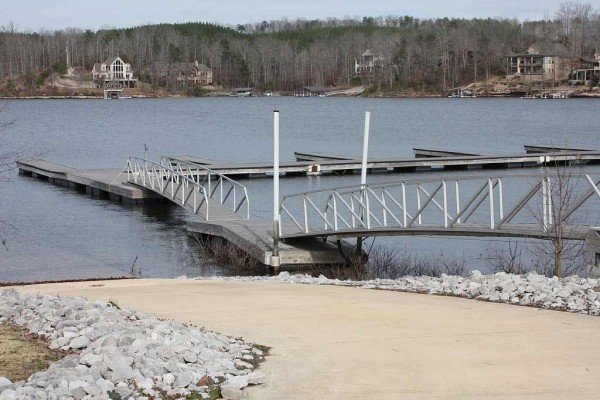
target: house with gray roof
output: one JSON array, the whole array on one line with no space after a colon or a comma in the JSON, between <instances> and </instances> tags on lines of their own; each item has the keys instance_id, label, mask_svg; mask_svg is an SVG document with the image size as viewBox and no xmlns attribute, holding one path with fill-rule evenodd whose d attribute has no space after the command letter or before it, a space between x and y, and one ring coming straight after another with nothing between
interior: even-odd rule
<instances>
[{"instance_id":1,"label":"house with gray roof","mask_svg":"<svg viewBox=\"0 0 600 400\"><path fill-rule=\"evenodd\" d=\"M571 68L572 58L569 57L566 49L562 44L550 42L539 42L532 45L523 53L513 53L505 56L506 80L517 78L527 83L539 81L558 81L567 79Z\"/></svg>"},{"instance_id":2,"label":"house with gray roof","mask_svg":"<svg viewBox=\"0 0 600 400\"><path fill-rule=\"evenodd\" d=\"M371 49L367 49L361 56L361 57L355 60L355 64L354 71L356 75L361 76L368 76L372 75L377 67L383 67L383 57L374 53Z\"/></svg>"}]
</instances>

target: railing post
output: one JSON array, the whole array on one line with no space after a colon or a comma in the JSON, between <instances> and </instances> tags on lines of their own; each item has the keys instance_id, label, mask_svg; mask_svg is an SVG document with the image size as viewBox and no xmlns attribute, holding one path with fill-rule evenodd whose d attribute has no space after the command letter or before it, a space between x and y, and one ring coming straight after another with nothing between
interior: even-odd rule
<instances>
[{"instance_id":1,"label":"railing post","mask_svg":"<svg viewBox=\"0 0 600 400\"><path fill-rule=\"evenodd\" d=\"M447 193L447 189L446 180L442 180L443 188L443 202L444 222L444 228L448 228L448 208Z\"/></svg>"},{"instance_id":2,"label":"railing post","mask_svg":"<svg viewBox=\"0 0 600 400\"><path fill-rule=\"evenodd\" d=\"M543 176L542 179L542 217L543 227L545 231L547 231L548 225L548 216L547 197L548 193L547 180L547 176Z\"/></svg>"},{"instance_id":3,"label":"railing post","mask_svg":"<svg viewBox=\"0 0 600 400\"><path fill-rule=\"evenodd\" d=\"M455 221L458 223L460 223L460 218L458 217L460 214L461 209L460 208L460 194L459 183L457 179L455 182L456 209L457 220Z\"/></svg>"},{"instance_id":4,"label":"railing post","mask_svg":"<svg viewBox=\"0 0 600 400\"><path fill-rule=\"evenodd\" d=\"M306 197L306 196L307 195L303 196L303 202L304 220L304 229L305 233L308 233L308 221Z\"/></svg>"},{"instance_id":5,"label":"railing post","mask_svg":"<svg viewBox=\"0 0 600 400\"><path fill-rule=\"evenodd\" d=\"M502 220L503 220L504 216L503 201L503 190L502 179L500 178L498 178L498 183L499 203L499 219Z\"/></svg>"},{"instance_id":6,"label":"railing post","mask_svg":"<svg viewBox=\"0 0 600 400\"><path fill-rule=\"evenodd\" d=\"M493 188L494 186L490 177L488 180L489 199L490 213L490 228L493 229L495 228L495 222L494 201L494 197Z\"/></svg>"},{"instance_id":7,"label":"railing post","mask_svg":"<svg viewBox=\"0 0 600 400\"><path fill-rule=\"evenodd\" d=\"M334 221L334 230L337 231L338 229L338 217L337 208L336 193L334 189L332 196L333 202Z\"/></svg>"},{"instance_id":8,"label":"railing post","mask_svg":"<svg viewBox=\"0 0 600 400\"><path fill-rule=\"evenodd\" d=\"M416 186L417 204L417 210L420 210L421 208L420 186L420 184L417 184ZM422 223L422 211L418 216L418 224L421 225Z\"/></svg>"},{"instance_id":9,"label":"railing post","mask_svg":"<svg viewBox=\"0 0 600 400\"><path fill-rule=\"evenodd\" d=\"M387 212L385 206L386 206L385 197L385 192L383 188L381 192L381 196L383 215L383 223L384 227L387 227Z\"/></svg>"},{"instance_id":10,"label":"railing post","mask_svg":"<svg viewBox=\"0 0 600 400\"><path fill-rule=\"evenodd\" d=\"M405 184L406 183L402 182L402 194L403 214L403 228L406 228L408 221L408 215L406 197L406 189Z\"/></svg>"}]
</instances>

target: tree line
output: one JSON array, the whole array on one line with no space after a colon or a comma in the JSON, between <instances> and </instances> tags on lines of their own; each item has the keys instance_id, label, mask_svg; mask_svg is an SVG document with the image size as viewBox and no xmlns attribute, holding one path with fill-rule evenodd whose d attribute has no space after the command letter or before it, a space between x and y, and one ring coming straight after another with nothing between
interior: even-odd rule
<instances>
[{"instance_id":1,"label":"tree line","mask_svg":"<svg viewBox=\"0 0 600 400\"><path fill-rule=\"evenodd\" d=\"M65 72L66 64L85 67L89 72L94 64L117 55L131 63L141 81L157 86L169 85L169 77L161 76L159 67L197 60L213 69L216 82L224 87L250 86L265 90L279 90L290 91L302 85L318 85L333 86L361 81L354 74L354 61L368 48L383 59L382 67L377 69L371 82L384 89L399 90L410 88L426 91L444 90L504 73L503 55L523 51L531 44L542 41L563 44L569 55L576 57L590 57L600 50L600 12L590 4L567 0L553 15L537 21L521 21L514 19L419 19L408 16L373 17L317 20L280 20L233 26L222 26L206 23L159 24L120 29L83 30L72 28L56 31L22 32L13 24L0 27L0 76L9 84L20 78L31 91L35 91L49 75Z\"/></svg>"}]
</instances>

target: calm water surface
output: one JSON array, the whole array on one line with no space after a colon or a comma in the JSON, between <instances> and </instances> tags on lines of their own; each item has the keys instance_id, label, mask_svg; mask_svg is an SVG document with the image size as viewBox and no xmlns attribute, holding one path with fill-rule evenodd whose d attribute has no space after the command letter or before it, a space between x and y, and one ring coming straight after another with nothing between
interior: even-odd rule
<instances>
[{"instance_id":1,"label":"calm water surface","mask_svg":"<svg viewBox=\"0 0 600 400\"><path fill-rule=\"evenodd\" d=\"M600 107L600 102L595 100L525 101L518 99L409 99L273 98L219 98L112 101L80 100L31 100L9 101L0 118L15 121L1 135L2 148L26 147L29 152L51 161L77 168L122 167L129 155L142 156L144 143L148 146L148 158L157 159L162 155L195 155L213 159L246 162L268 161L272 156L272 110L281 111L281 159L293 161L293 151L310 151L351 155L361 155L364 111L372 111L370 157L412 157L412 147L445 148L477 153L514 153L523 151L522 144L553 144L600 148L600 141L595 117ZM0 250L0 282L68 279L127 275L133 271L149 277L161 277L229 274L228 269L217 267L200 258L194 240L185 234L185 222L195 218L176 206L129 206L100 199L13 173L8 182L0 182L0 217L15 228L5 226L2 235L7 239L6 248ZM481 264L480 255L493 240L442 238L394 238L386 241L415 254L425 253L464 257L476 268ZM333 186L358 183L359 175L340 177L301 177L281 180L282 194ZM271 189L269 180L254 179L243 183L248 186L253 215L271 216ZM368 176L370 182L401 179L402 175L383 174Z\"/></svg>"}]
</instances>

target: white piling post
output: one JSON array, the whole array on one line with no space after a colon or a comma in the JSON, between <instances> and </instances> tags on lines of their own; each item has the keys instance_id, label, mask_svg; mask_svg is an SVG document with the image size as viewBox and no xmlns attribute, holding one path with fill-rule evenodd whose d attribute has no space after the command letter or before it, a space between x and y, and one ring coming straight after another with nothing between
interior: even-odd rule
<instances>
[{"instance_id":1,"label":"white piling post","mask_svg":"<svg viewBox=\"0 0 600 400\"><path fill-rule=\"evenodd\" d=\"M363 152L361 170L361 181L362 199L363 209L361 215L364 223L365 214L368 220L369 217L369 209L365 210L364 208L367 203L366 183L367 173L368 146L369 142L370 118L370 112L366 110L365 114L365 118L363 140ZM362 237L357 237L357 253L360 255L362 252Z\"/></svg>"},{"instance_id":2,"label":"white piling post","mask_svg":"<svg viewBox=\"0 0 600 400\"><path fill-rule=\"evenodd\" d=\"M368 149L369 139L370 115L370 111L365 111L365 120L363 140L363 153L361 171L361 186L363 189L366 184L367 168Z\"/></svg>"},{"instance_id":3,"label":"white piling post","mask_svg":"<svg viewBox=\"0 0 600 400\"><path fill-rule=\"evenodd\" d=\"M279 245L279 229L280 225L279 204L279 125L279 111L275 110L274 113L274 150L273 173L273 251L271 261L271 266L276 269L280 268Z\"/></svg>"}]
</instances>

